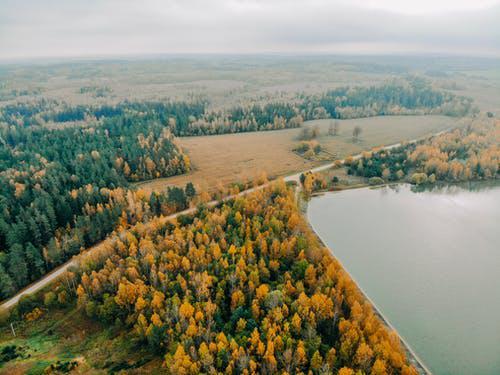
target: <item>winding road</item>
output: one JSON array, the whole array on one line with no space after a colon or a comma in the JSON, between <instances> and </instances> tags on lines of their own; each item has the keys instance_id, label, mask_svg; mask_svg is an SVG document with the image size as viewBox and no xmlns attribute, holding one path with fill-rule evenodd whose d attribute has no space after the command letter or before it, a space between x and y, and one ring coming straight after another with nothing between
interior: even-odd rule
<instances>
[{"instance_id":1,"label":"winding road","mask_svg":"<svg viewBox=\"0 0 500 375\"><path fill-rule=\"evenodd\" d=\"M0 310L9 309L16 305L22 296L36 292L43 288L61 276L71 267L77 265L79 255L76 255L65 263L50 272L39 280L31 284L20 291L14 296L7 300L3 301L0 305ZM320 172L328 169L339 163L339 159L317 167L296 173L283 177L284 182L296 182L300 187L300 174L310 171L314 173ZM237 194L227 196L221 200L223 201L231 200L237 197L246 195L269 186L273 181L245 190ZM192 214L196 212L197 208L193 207L162 218L165 222L176 218L181 215ZM415 143L419 141L433 136L437 136L451 130L447 129L432 135L408 141L407 143ZM401 143L396 143L391 145L382 147L379 149L387 150L401 146ZM109 239L109 237L88 249L83 253L88 253ZM212 201L206 204L211 208L221 202L221 201ZM351 156L354 160L361 158L362 153ZM346 159L341 159L340 163L344 163Z\"/></svg>"}]
</instances>

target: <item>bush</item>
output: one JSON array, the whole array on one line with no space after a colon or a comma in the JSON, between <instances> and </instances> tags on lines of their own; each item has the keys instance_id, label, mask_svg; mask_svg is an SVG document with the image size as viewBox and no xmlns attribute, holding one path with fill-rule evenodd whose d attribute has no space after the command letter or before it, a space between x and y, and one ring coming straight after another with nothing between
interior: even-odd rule
<instances>
[{"instance_id":1,"label":"bush","mask_svg":"<svg viewBox=\"0 0 500 375\"><path fill-rule=\"evenodd\" d=\"M44 294L44 305L47 307L51 307L55 306L57 301L57 297L55 293L52 291L50 291Z\"/></svg>"},{"instance_id":2,"label":"bush","mask_svg":"<svg viewBox=\"0 0 500 375\"><path fill-rule=\"evenodd\" d=\"M30 312L26 314L25 314L24 318L28 321L34 321L39 319L43 315L43 311L40 308L36 307Z\"/></svg>"},{"instance_id":3,"label":"bush","mask_svg":"<svg viewBox=\"0 0 500 375\"><path fill-rule=\"evenodd\" d=\"M68 300L68 295L66 291L64 290L60 292L59 292L57 296L57 300L59 305L61 306L65 306L67 304Z\"/></svg>"},{"instance_id":4,"label":"bush","mask_svg":"<svg viewBox=\"0 0 500 375\"><path fill-rule=\"evenodd\" d=\"M312 159L315 155L315 154L313 150L308 150L308 151L304 153L304 157L307 159Z\"/></svg>"},{"instance_id":5,"label":"bush","mask_svg":"<svg viewBox=\"0 0 500 375\"><path fill-rule=\"evenodd\" d=\"M385 182L382 178L378 177L371 177L369 180L369 184L372 185L377 185L384 184Z\"/></svg>"},{"instance_id":6,"label":"bush","mask_svg":"<svg viewBox=\"0 0 500 375\"><path fill-rule=\"evenodd\" d=\"M428 178L426 173L415 173L411 176L410 181L413 184L420 185L426 183Z\"/></svg>"},{"instance_id":7,"label":"bush","mask_svg":"<svg viewBox=\"0 0 500 375\"><path fill-rule=\"evenodd\" d=\"M67 361L56 361L58 362L52 364L45 369L45 373L67 373L73 370L78 366L78 362L74 360L69 360Z\"/></svg>"},{"instance_id":8,"label":"bush","mask_svg":"<svg viewBox=\"0 0 500 375\"><path fill-rule=\"evenodd\" d=\"M7 345L0 350L0 365L1 365L19 357L23 354L21 348L16 345Z\"/></svg>"},{"instance_id":9,"label":"bush","mask_svg":"<svg viewBox=\"0 0 500 375\"><path fill-rule=\"evenodd\" d=\"M7 309L1 308L0 311L0 326L7 324L10 317L10 311Z\"/></svg>"},{"instance_id":10,"label":"bush","mask_svg":"<svg viewBox=\"0 0 500 375\"><path fill-rule=\"evenodd\" d=\"M294 151L301 153L304 153L309 150L310 146L309 147L309 143L305 142L301 142L299 145L294 148Z\"/></svg>"},{"instance_id":11,"label":"bush","mask_svg":"<svg viewBox=\"0 0 500 375\"><path fill-rule=\"evenodd\" d=\"M39 306L39 302L37 298L33 295L29 294L21 296L20 298L17 306L17 310L21 316L24 316L25 314L30 312Z\"/></svg>"}]
</instances>

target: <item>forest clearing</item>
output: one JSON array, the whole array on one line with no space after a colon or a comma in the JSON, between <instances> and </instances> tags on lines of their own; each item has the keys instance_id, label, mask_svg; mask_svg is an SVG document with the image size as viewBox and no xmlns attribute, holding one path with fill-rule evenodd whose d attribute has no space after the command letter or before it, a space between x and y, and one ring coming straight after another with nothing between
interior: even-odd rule
<instances>
[{"instance_id":1,"label":"forest clearing","mask_svg":"<svg viewBox=\"0 0 500 375\"><path fill-rule=\"evenodd\" d=\"M190 157L193 168L189 173L173 177L138 183L137 186L149 190L164 190L169 186L181 186L190 181L204 190L211 191L220 185L226 186L232 183L254 180L264 173L271 179L302 171L336 159L342 159L350 155L379 146L389 145L397 142L419 138L454 127L464 126L466 123L444 116L381 116L352 120L317 120L306 122L303 127L319 127L319 136L315 138L326 152L321 160L310 161L292 151L299 142L301 129L291 129L275 131L244 133L204 137L179 137L180 145ZM335 136L328 135L328 130L333 121L338 121L340 125L339 135ZM362 136L359 142L353 142L352 133L355 126L360 126L363 130Z\"/></svg>"}]
</instances>

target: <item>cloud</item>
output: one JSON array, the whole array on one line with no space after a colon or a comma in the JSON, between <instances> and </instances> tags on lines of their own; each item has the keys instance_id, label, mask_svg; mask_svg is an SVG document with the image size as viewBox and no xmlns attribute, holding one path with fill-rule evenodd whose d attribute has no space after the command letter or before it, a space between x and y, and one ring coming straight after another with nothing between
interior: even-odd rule
<instances>
[{"instance_id":1,"label":"cloud","mask_svg":"<svg viewBox=\"0 0 500 375\"><path fill-rule=\"evenodd\" d=\"M429 7L420 9L395 5L394 0L367 1L325 0L127 0L46 0L42 2L34 0L0 0L0 58L48 56L73 56L156 53L245 53L272 52L300 53L315 52L338 53L394 53L417 52L500 55L500 5L490 5L496 0L479 0L475 9L469 9L471 2L456 0L456 6L448 0L423 1ZM439 4L435 11L431 4Z\"/></svg>"}]
</instances>

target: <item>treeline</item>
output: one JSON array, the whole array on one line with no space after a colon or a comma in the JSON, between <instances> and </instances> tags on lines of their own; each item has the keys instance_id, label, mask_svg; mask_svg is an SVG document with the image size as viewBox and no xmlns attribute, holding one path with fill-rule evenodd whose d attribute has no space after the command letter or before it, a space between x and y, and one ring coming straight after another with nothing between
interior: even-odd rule
<instances>
[{"instance_id":1,"label":"treeline","mask_svg":"<svg viewBox=\"0 0 500 375\"><path fill-rule=\"evenodd\" d=\"M381 115L403 115L440 114L452 116L462 116L475 110L473 106L472 99L458 96L444 91L438 91L432 88L425 80L414 78L407 81L392 82L380 86L362 87L344 87L329 91L323 95L305 99L301 106L301 111L307 119L326 117L344 119L366 117Z\"/></svg>"},{"instance_id":2,"label":"treeline","mask_svg":"<svg viewBox=\"0 0 500 375\"><path fill-rule=\"evenodd\" d=\"M53 130L43 127L31 127L0 125L0 298L5 298L86 247L93 245L115 229L116 225L122 220L122 224L131 223L145 216L171 212L178 208L185 208L194 195L192 184L185 192L181 189L171 189L164 194L150 196L138 191L127 191L128 182L159 177L165 177L183 173L190 169L189 158L176 146L171 132L156 120L125 116L105 119L101 125L88 127L67 127Z\"/></svg>"},{"instance_id":3,"label":"treeline","mask_svg":"<svg viewBox=\"0 0 500 375\"><path fill-rule=\"evenodd\" d=\"M162 356L168 372L175 374L218 373L335 373L346 375L357 373L384 374L416 374L416 369L409 365L397 334L383 325L354 283L326 249L321 247L298 212L293 192L282 182L265 189L223 204L212 210L200 209L194 217L182 217L176 223L155 219L146 226L137 227L104 244L97 251L83 255L79 268L81 282L77 289L79 306L92 318L127 329L150 346L151 350Z\"/></svg>"},{"instance_id":4,"label":"treeline","mask_svg":"<svg viewBox=\"0 0 500 375\"><path fill-rule=\"evenodd\" d=\"M113 117L106 119L101 125L85 127L68 127L57 129L49 129L42 127L29 127L0 125L0 136L1 150L4 155L0 161L0 172L20 165L24 168L40 166L44 161L58 163L81 184L98 182L100 186L122 186L127 181L135 181L159 177L166 177L182 173L189 169L189 159L176 145L170 130L157 121L146 116L139 117L126 115L122 117Z\"/></svg>"},{"instance_id":5,"label":"treeline","mask_svg":"<svg viewBox=\"0 0 500 375\"><path fill-rule=\"evenodd\" d=\"M42 92L41 88L29 89L6 89L0 82L0 101L5 101L15 99L19 97L29 96L34 95L38 95L42 93Z\"/></svg>"},{"instance_id":6,"label":"treeline","mask_svg":"<svg viewBox=\"0 0 500 375\"><path fill-rule=\"evenodd\" d=\"M414 184L433 183L438 180L453 181L498 178L500 163L500 121L489 118L476 119L467 127L442 134L416 144L406 144L394 149L365 153L361 159L351 162L348 168L348 173L371 178L379 178L381 182L407 179Z\"/></svg>"},{"instance_id":7,"label":"treeline","mask_svg":"<svg viewBox=\"0 0 500 375\"><path fill-rule=\"evenodd\" d=\"M4 122L10 125L35 126L42 126L48 123L61 123L98 120L110 118L127 116L129 118L137 117L142 120L145 116L150 120L155 120L165 124L171 119L181 128L186 128L191 118L200 118L205 111L206 103L201 101L187 102L131 102L127 101L114 105L102 105L98 106L82 105L72 106L66 103L43 98L34 102L23 102L7 105L0 108L0 123Z\"/></svg>"},{"instance_id":8,"label":"treeline","mask_svg":"<svg viewBox=\"0 0 500 375\"><path fill-rule=\"evenodd\" d=\"M208 102L200 100L181 102L125 102L112 106L108 105L96 106L73 106L44 99L34 103L17 103L0 108L0 121L12 125L32 126L50 123L86 122L99 121L107 118L128 116L143 118L144 116L168 126L175 135L180 136L211 135L218 134L280 129L300 127L304 120L331 118L343 119L374 116L379 115L442 114L454 116L461 116L474 111L471 99L435 90L426 81L415 78L408 80L391 82L381 86L336 88L321 95L307 95L301 94L282 102L271 102L264 104L251 103L226 109L216 110L210 109Z\"/></svg>"}]
</instances>

